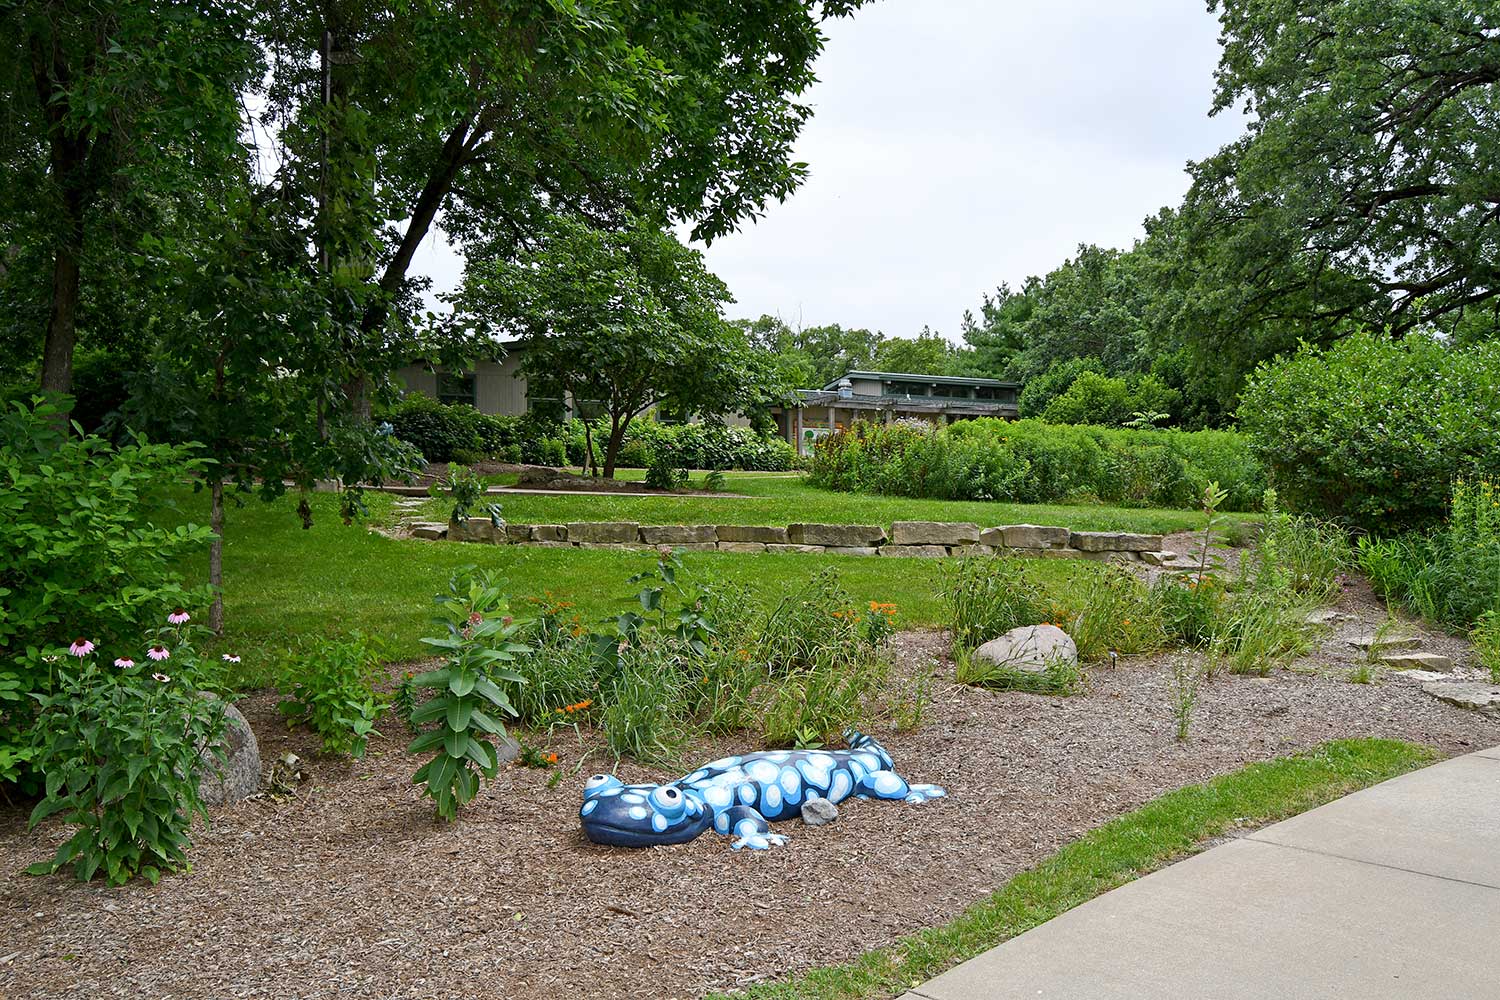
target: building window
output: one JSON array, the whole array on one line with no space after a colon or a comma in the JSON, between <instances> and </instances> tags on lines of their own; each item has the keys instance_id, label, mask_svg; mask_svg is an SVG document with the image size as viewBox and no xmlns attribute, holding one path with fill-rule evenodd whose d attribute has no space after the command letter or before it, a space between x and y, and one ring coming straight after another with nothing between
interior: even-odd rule
<instances>
[{"instance_id":1,"label":"building window","mask_svg":"<svg viewBox=\"0 0 1500 1000\"><path fill-rule=\"evenodd\" d=\"M585 420L592 420L608 416L606 402L597 400L587 400L575 398L574 402L575 416Z\"/></svg>"},{"instance_id":2,"label":"building window","mask_svg":"<svg viewBox=\"0 0 1500 1000\"><path fill-rule=\"evenodd\" d=\"M991 400L1006 403L1014 402L1014 390L1008 387L978 386L975 391L976 398L983 400Z\"/></svg>"},{"instance_id":3,"label":"building window","mask_svg":"<svg viewBox=\"0 0 1500 1000\"><path fill-rule=\"evenodd\" d=\"M561 397L533 396L528 394L526 398L527 411L544 421L561 423L567 418L564 401Z\"/></svg>"},{"instance_id":4,"label":"building window","mask_svg":"<svg viewBox=\"0 0 1500 1000\"><path fill-rule=\"evenodd\" d=\"M437 394L439 402L448 405L457 404L476 405L475 377L472 372L464 373L439 372L437 376Z\"/></svg>"}]
</instances>

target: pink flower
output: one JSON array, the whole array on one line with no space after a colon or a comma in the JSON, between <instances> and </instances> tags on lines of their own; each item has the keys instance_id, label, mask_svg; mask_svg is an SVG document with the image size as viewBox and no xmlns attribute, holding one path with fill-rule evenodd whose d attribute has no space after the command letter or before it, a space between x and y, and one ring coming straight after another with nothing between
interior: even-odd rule
<instances>
[{"instance_id":1,"label":"pink flower","mask_svg":"<svg viewBox=\"0 0 1500 1000\"><path fill-rule=\"evenodd\" d=\"M240 663L241 660L240 656L232 654L226 653L222 655L223 661L231 663Z\"/></svg>"},{"instance_id":2,"label":"pink flower","mask_svg":"<svg viewBox=\"0 0 1500 1000\"><path fill-rule=\"evenodd\" d=\"M160 683L168 683L171 679L169 676L161 673L153 673L152 678Z\"/></svg>"},{"instance_id":3,"label":"pink flower","mask_svg":"<svg viewBox=\"0 0 1500 1000\"><path fill-rule=\"evenodd\" d=\"M134 661L129 658L124 657L115 659L114 665L119 668L126 669L133 668L135 665Z\"/></svg>"},{"instance_id":4,"label":"pink flower","mask_svg":"<svg viewBox=\"0 0 1500 1000\"><path fill-rule=\"evenodd\" d=\"M169 658L170 653L164 646L156 645L149 648L147 654L148 658L154 661L163 661Z\"/></svg>"},{"instance_id":5,"label":"pink flower","mask_svg":"<svg viewBox=\"0 0 1500 1000\"><path fill-rule=\"evenodd\" d=\"M167 619L170 624L179 625L186 623L191 619L189 615L183 608L178 607L169 615Z\"/></svg>"},{"instance_id":6,"label":"pink flower","mask_svg":"<svg viewBox=\"0 0 1500 1000\"><path fill-rule=\"evenodd\" d=\"M81 658L92 654L95 648L95 644L91 641L81 637L74 640L68 649L70 655Z\"/></svg>"}]
</instances>

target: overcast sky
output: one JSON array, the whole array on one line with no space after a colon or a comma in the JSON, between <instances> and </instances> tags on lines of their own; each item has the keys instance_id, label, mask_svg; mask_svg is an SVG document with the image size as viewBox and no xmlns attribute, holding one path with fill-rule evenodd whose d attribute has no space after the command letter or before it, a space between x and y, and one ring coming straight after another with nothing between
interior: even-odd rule
<instances>
[{"instance_id":1,"label":"overcast sky","mask_svg":"<svg viewBox=\"0 0 1500 1000\"><path fill-rule=\"evenodd\" d=\"M811 178L785 203L770 206L764 218L706 249L707 262L736 295L730 317L776 314L796 327L838 323L912 337L926 324L956 339L964 309L978 310L984 292L1054 269L1083 242L1124 248L1142 234L1141 220L1186 192L1185 163L1209 154L1239 134L1239 120L1230 114L1209 119L1219 25L1202 0L1054 0L1038 4L1001 0L877 0L850 19L832 22L810 99L815 112L798 145L797 158L810 164ZM423 263L441 287L452 287L461 267L448 249L429 239Z\"/></svg>"}]
</instances>

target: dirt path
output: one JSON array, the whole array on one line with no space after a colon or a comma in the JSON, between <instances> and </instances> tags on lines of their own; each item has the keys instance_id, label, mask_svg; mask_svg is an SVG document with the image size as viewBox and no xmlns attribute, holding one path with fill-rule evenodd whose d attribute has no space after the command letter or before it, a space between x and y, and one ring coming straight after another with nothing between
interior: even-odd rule
<instances>
[{"instance_id":1,"label":"dirt path","mask_svg":"<svg viewBox=\"0 0 1500 1000\"><path fill-rule=\"evenodd\" d=\"M65 831L54 823L27 834L22 811L0 811L0 927L0 997L294 997L685 998L854 957L916 929L948 919L1013 875L1101 822L1171 789L1337 737L1380 736L1420 741L1450 754L1500 743L1500 722L1437 702L1406 683L1351 684L1340 669L1219 678L1204 690L1189 743L1175 742L1162 660L1137 658L1091 671L1087 693L1067 700L953 686L940 633L906 633L894 640L901 670L932 672L935 700L918 732L881 735L910 780L944 783L952 797L924 806L852 800L830 828L782 824L792 842L765 854L736 853L711 833L688 845L635 851L601 849L585 842L575 823L581 775L549 790L544 772L511 767L483 792L459 826L437 827L408 779L416 764L395 742L375 742L371 758L355 764L314 761L315 775L296 799L252 801L219 811L196 842L191 873L117 890L12 874L48 853ZM309 742L278 724L269 694L240 703L260 735L266 760L288 748L311 759ZM584 760L570 731L546 743L583 775L610 766L599 754ZM624 778L661 780L677 774L626 765ZM702 746L688 764L746 745ZM1351 594L1344 605L1355 610L1369 595Z\"/></svg>"}]
</instances>

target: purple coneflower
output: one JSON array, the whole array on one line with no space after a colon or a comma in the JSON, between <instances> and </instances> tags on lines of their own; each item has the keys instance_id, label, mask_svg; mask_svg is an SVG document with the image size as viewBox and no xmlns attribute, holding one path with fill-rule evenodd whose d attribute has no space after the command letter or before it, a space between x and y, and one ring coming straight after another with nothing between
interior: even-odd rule
<instances>
[{"instance_id":1,"label":"purple coneflower","mask_svg":"<svg viewBox=\"0 0 1500 1000\"><path fill-rule=\"evenodd\" d=\"M164 684L169 682L171 678L167 675L160 673L155 673L151 676L158 682Z\"/></svg>"},{"instance_id":2,"label":"purple coneflower","mask_svg":"<svg viewBox=\"0 0 1500 1000\"><path fill-rule=\"evenodd\" d=\"M70 655L81 658L89 655L95 650L95 644L91 641L81 637L74 640L68 649Z\"/></svg>"},{"instance_id":3,"label":"purple coneflower","mask_svg":"<svg viewBox=\"0 0 1500 1000\"><path fill-rule=\"evenodd\" d=\"M231 663L240 663L241 660L240 656L232 654L226 653L222 655L223 661Z\"/></svg>"},{"instance_id":4,"label":"purple coneflower","mask_svg":"<svg viewBox=\"0 0 1500 1000\"><path fill-rule=\"evenodd\" d=\"M163 661L169 658L170 654L166 647L160 645L156 645L149 648L147 654L148 658L154 661Z\"/></svg>"},{"instance_id":5,"label":"purple coneflower","mask_svg":"<svg viewBox=\"0 0 1500 1000\"><path fill-rule=\"evenodd\" d=\"M114 660L114 665L119 668L126 669L132 668L136 665L132 659L125 657L121 657Z\"/></svg>"},{"instance_id":6,"label":"purple coneflower","mask_svg":"<svg viewBox=\"0 0 1500 1000\"><path fill-rule=\"evenodd\" d=\"M187 623L190 619L190 615L183 608L178 607L169 615L167 619L170 624L179 625Z\"/></svg>"}]
</instances>

